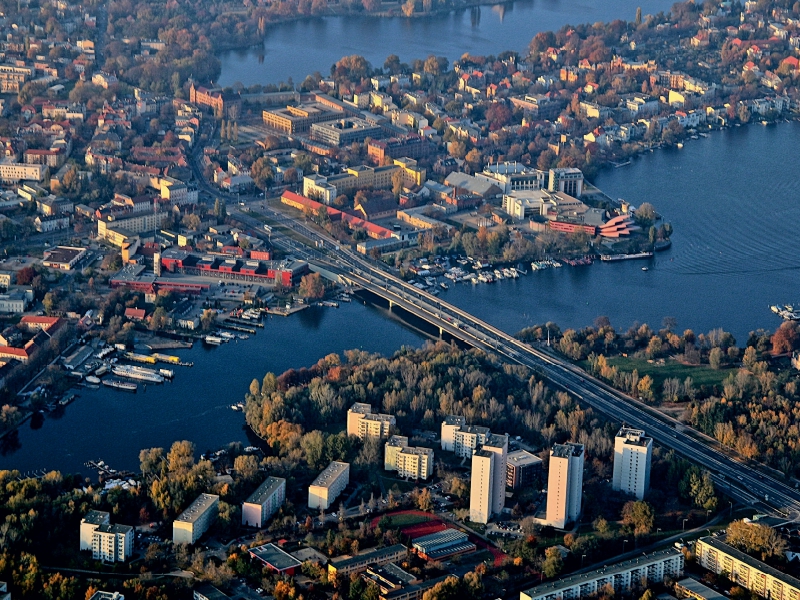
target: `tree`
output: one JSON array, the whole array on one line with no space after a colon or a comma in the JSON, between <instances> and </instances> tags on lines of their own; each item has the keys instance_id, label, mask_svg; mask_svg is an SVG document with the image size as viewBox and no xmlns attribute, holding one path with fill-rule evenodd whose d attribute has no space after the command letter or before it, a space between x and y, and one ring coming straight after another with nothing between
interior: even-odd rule
<instances>
[{"instance_id":1,"label":"tree","mask_svg":"<svg viewBox=\"0 0 800 600\"><path fill-rule=\"evenodd\" d=\"M641 7L637 7L635 19L635 22L634 22L637 27L641 25L642 23L642 9Z\"/></svg>"},{"instance_id":2,"label":"tree","mask_svg":"<svg viewBox=\"0 0 800 600\"><path fill-rule=\"evenodd\" d=\"M227 216L226 203L224 199L216 198L213 211L215 217L218 223L223 222Z\"/></svg>"},{"instance_id":3,"label":"tree","mask_svg":"<svg viewBox=\"0 0 800 600\"><path fill-rule=\"evenodd\" d=\"M634 535L639 536L649 534L652 530L654 523L655 514L652 506L648 503L644 501L629 501L623 506L622 513L622 520L623 524L633 529Z\"/></svg>"},{"instance_id":4,"label":"tree","mask_svg":"<svg viewBox=\"0 0 800 600\"><path fill-rule=\"evenodd\" d=\"M563 561L559 549L555 547L546 548L545 554L545 558L542 564L542 572L546 578L551 578L555 577L563 570Z\"/></svg>"},{"instance_id":5,"label":"tree","mask_svg":"<svg viewBox=\"0 0 800 600\"><path fill-rule=\"evenodd\" d=\"M200 320L203 331L210 331L214 326L216 319L217 315L216 311L209 309L205 309L202 314Z\"/></svg>"},{"instance_id":6,"label":"tree","mask_svg":"<svg viewBox=\"0 0 800 600\"><path fill-rule=\"evenodd\" d=\"M772 557L782 557L787 547L787 542L776 530L771 527L754 522L747 522L741 520L730 523L728 528L726 542L731 545L745 552L759 556L762 561Z\"/></svg>"},{"instance_id":7,"label":"tree","mask_svg":"<svg viewBox=\"0 0 800 600\"><path fill-rule=\"evenodd\" d=\"M168 318L167 312L164 307L158 306L154 311L150 318L149 329L152 331L159 331L163 329L167 326Z\"/></svg>"},{"instance_id":8,"label":"tree","mask_svg":"<svg viewBox=\"0 0 800 600\"><path fill-rule=\"evenodd\" d=\"M237 456L234 461L234 469L245 481L253 481L258 474L259 467L257 458L251 454Z\"/></svg>"},{"instance_id":9,"label":"tree","mask_svg":"<svg viewBox=\"0 0 800 600\"><path fill-rule=\"evenodd\" d=\"M421 492L417 496L416 500L417 506L420 510L427 512L431 512L433 509L433 502L431 496L430 490L427 488L423 488Z\"/></svg>"},{"instance_id":10,"label":"tree","mask_svg":"<svg viewBox=\"0 0 800 600\"><path fill-rule=\"evenodd\" d=\"M266 157L260 157L252 165L250 170L251 176L257 186L261 189L265 189L271 186L274 180L274 170Z\"/></svg>"},{"instance_id":11,"label":"tree","mask_svg":"<svg viewBox=\"0 0 800 600\"><path fill-rule=\"evenodd\" d=\"M718 370L720 369L723 355L722 349L718 347L715 347L710 350L709 355L709 364L712 369Z\"/></svg>"},{"instance_id":12,"label":"tree","mask_svg":"<svg viewBox=\"0 0 800 600\"><path fill-rule=\"evenodd\" d=\"M312 299L320 299L324 297L325 293L325 288L320 273L312 273L302 276L298 291L301 297Z\"/></svg>"},{"instance_id":13,"label":"tree","mask_svg":"<svg viewBox=\"0 0 800 600\"><path fill-rule=\"evenodd\" d=\"M169 472L181 474L187 472L194 464L194 459L195 447L192 442L184 440L185 441L177 441L173 443L167 455L167 460Z\"/></svg>"}]
</instances>

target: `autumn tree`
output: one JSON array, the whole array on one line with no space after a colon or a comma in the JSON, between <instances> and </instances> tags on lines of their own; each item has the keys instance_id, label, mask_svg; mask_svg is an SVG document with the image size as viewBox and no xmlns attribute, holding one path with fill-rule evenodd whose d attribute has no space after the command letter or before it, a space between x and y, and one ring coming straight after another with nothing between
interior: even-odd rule
<instances>
[{"instance_id":1,"label":"autumn tree","mask_svg":"<svg viewBox=\"0 0 800 600\"><path fill-rule=\"evenodd\" d=\"M752 555L758 556L762 561L772 557L782 557L788 545L786 541L774 528L754 522L747 522L743 520L734 521L728 525L726 543Z\"/></svg>"},{"instance_id":2,"label":"autumn tree","mask_svg":"<svg viewBox=\"0 0 800 600\"><path fill-rule=\"evenodd\" d=\"M655 514L652 506L648 503L644 501L629 501L623 506L622 513L622 524L633 530L634 535L639 536L649 534L652 530L654 524Z\"/></svg>"},{"instance_id":3,"label":"autumn tree","mask_svg":"<svg viewBox=\"0 0 800 600\"><path fill-rule=\"evenodd\" d=\"M325 293L325 288L320 274L316 273L313 273L302 276L298 291L301 297L312 299L320 299L324 297Z\"/></svg>"},{"instance_id":4,"label":"autumn tree","mask_svg":"<svg viewBox=\"0 0 800 600\"><path fill-rule=\"evenodd\" d=\"M250 170L251 176L257 186L261 189L265 189L272 185L274 178L274 170L266 157L260 157L252 165Z\"/></svg>"}]
</instances>

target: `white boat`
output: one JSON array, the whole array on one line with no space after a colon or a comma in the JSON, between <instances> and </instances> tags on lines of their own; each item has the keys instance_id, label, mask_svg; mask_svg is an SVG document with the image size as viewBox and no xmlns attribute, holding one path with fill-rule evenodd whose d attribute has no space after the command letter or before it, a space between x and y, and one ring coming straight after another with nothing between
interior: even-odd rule
<instances>
[{"instance_id":1,"label":"white boat","mask_svg":"<svg viewBox=\"0 0 800 600\"><path fill-rule=\"evenodd\" d=\"M223 331L219 333L219 337L230 340L235 339L236 335L226 331Z\"/></svg>"},{"instance_id":2,"label":"white boat","mask_svg":"<svg viewBox=\"0 0 800 600\"><path fill-rule=\"evenodd\" d=\"M117 365L112 370L115 375L123 377L145 381L153 383L163 383L165 377L151 370L139 367L123 365Z\"/></svg>"},{"instance_id":3,"label":"white boat","mask_svg":"<svg viewBox=\"0 0 800 600\"><path fill-rule=\"evenodd\" d=\"M85 378L86 382L95 385L97 385L101 383L101 381L98 377L91 375L90 375Z\"/></svg>"},{"instance_id":4,"label":"white boat","mask_svg":"<svg viewBox=\"0 0 800 600\"><path fill-rule=\"evenodd\" d=\"M444 290L448 290L449 288L448 284L444 282L440 282L439 286Z\"/></svg>"},{"instance_id":5,"label":"white boat","mask_svg":"<svg viewBox=\"0 0 800 600\"><path fill-rule=\"evenodd\" d=\"M223 339L220 337L209 335L208 335L203 338L203 341L207 344L215 346L219 346L223 343Z\"/></svg>"},{"instance_id":6,"label":"white boat","mask_svg":"<svg viewBox=\"0 0 800 600\"><path fill-rule=\"evenodd\" d=\"M174 371L169 369L160 368L158 372L158 373L166 379L172 379L174 376Z\"/></svg>"}]
</instances>

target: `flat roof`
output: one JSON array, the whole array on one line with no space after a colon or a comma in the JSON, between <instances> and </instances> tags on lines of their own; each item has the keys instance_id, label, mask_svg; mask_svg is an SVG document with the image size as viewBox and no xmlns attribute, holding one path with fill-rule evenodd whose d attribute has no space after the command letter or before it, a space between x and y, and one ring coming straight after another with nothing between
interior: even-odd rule
<instances>
[{"instance_id":1,"label":"flat roof","mask_svg":"<svg viewBox=\"0 0 800 600\"><path fill-rule=\"evenodd\" d=\"M493 434L488 436L484 444L482 445L491 447L500 448L507 446L508 442L508 436L499 434Z\"/></svg>"},{"instance_id":2,"label":"flat roof","mask_svg":"<svg viewBox=\"0 0 800 600\"><path fill-rule=\"evenodd\" d=\"M245 503L262 505L275 491L277 491L281 486L286 484L286 479L270 476L246 499Z\"/></svg>"},{"instance_id":3,"label":"flat roof","mask_svg":"<svg viewBox=\"0 0 800 600\"><path fill-rule=\"evenodd\" d=\"M727 544L720 538L712 536L701 537L699 541L704 543L719 551L729 555L733 558L749 566L800 590L800 580L799 580L776 569L763 562L758 560Z\"/></svg>"},{"instance_id":4,"label":"flat roof","mask_svg":"<svg viewBox=\"0 0 800 600\"><path fill-rule=\"evenodd\" d=\"M205 511L219 500L219 496L203 493L185 510L174 520L177 522L186 522L193 523L201 516L205 513Z\"/></svg>"},{"instance_id":5,"label":"flat roof","mask_svg":"<svg viewBox=\"0 0 800 600\"><path fill-rule=\"evenodd\" d=\"M624 438L624 443L628 445L647 446L652 444L652 438L646 436L644 430L628 428L621 428L615 438Z\"/></svg>"},{"instance_id":6,"label":"flat roof","mask_svg":"<svg viewBox=\"0 0 800 600\"><path fill-rule=\"evenodd\" d=\"M584 448L582 444L566 443L568 444L555 444L552 449L551 456L562 458L568 458L571 456L580 456L583 452Z\"/></svg>"},{"instance_id":7,"label":"flat roof","mask_svg":"<svg viewBox=\"0 0 800 600\"><path fill-rule=\"evenodd\" d=\"M45 251L45 255L44 262L52 262L67 263L74 259L82 253L86 251L86 248L76 247L59 246Z\"/></svg>"},{"instance_id":8,"label":"flat roof","mask_svg":"<svg viewBox=\"0 0 800 600\"><path fill-rule=\"evenodd\" d=\"M333 461L329 465L313 482L311 486L315 486L327 488L337 478L345 471L349 470L349 463L337 461Z\"/></svg>"},{"instance_id":9,"label":"flat roof","mask_svg":"<svg viewBox=\"0 0 800 600\"><path fill-rule=\"evenodd\" d=\"M323 565L328 562L328 557L313 548L303 548L290 554L301 562L309 561L313 562L317 562Z\"/></svg>"},{"instance_id":10,"label":"flat roof","mask_svg":"<svg viewBox=\"0 0 800 600\"><path fill-rule=\"evenodd\" d=\"M507 463L512 464L517 467L521 467L531 465L541 465L542 459L531 453L525 450L516 450L518 451L511 452L507 454Z\"/></svg>"},{"instance_id":11,"label":"flat roof","mask_svg":"<svg viewBox=\"0 0 800 600\"><path fill-rule=\"evenodd\" d=\"M399 447L403 447L403 448L408 446L408 437L404 436L394 435L389 438L389 439L386 443L387 446Z\"/></svg>"},{"instance_id":12,"label":"flat roof","mask_svg":"<svg viewBox=\"0 0 800 600\"><path fill-rule=\"evenodd\" d=\"M437 584L446 580L451 575L446 575L414 585L404 587L398 590L395 590L381 596L387 600L390 600L397 597L405 598L408 597L422 597L422 593L420 593L433 587Z\"/></svg>"},{"instance_id":13,"label":"flat roof","mask_svg":"<svg viewBox=\"0 0 800 600\"><path fill-rule=\"evenodd\" d=\"M444 424L449 425L465 425L466 421L465 417L458 415L447 415L444 420Z\"/></svg>"},{"instance_id":14,"label":"flat roof","mask_svg":"<svg viewBox=\"0 0 800 600\"><path fill-rule=\"evenodd\" d=\"M400 453L418 455L432 456L434 452L433 449L422 447L410 447L406 446L401 449Z\"/></svg>"},{"instance_id":15,"label":"flat roof","mask_svg":"<svg viewBox=\"0 0 800 600\"><path fill-rule=\"evenodd\" d=\"M96 531L103 533L126 534L133 531L133 527L128 525L116 524L102 524L97 527Z\"/></svg>"},{"instance_id":16,"label":"flat roof","mask_svg":"<svg viewBox=\"0 0 800 600\"><path fill-rule=\"evenodd\" d=\"M644 556L613 564L585 573L578 574L548 582L522 591L526 595L533 597L556 592L560 590L591 582L602 576L606 577L626 572L638 566L644 566L660 562L673 557L683 556L677 548L668 548Z\"/></svg>"},{"instance_id":17,"label":"flat roof","mask_svg":"<svg viewBox=\"0 0 800 600\"><path fill-rule=\"evenodd\" d=\"M417 538L413 542L414 547L420 547L420 549L424 551L424 546L437 545L448 543L451 544L460 543L468 538L467 534L458 530L452 529L447 529Z\"/></svg>"},{"instance_id":18,"label":"flat roof","mask_svg":"<svg viewBox=\"0 0 800 600\"><path fill-rule=\"evenodd\" d=\"M722 594L706 586L699 581L692 578L685 578L685 579L678 581L676 585L687 590L692 594L705 600L726 600L726 597Z\"/></svg>"},{"instance_id":19,"label":"flat roof","mask_svg":"<svg viewBox=\"0 0 800 600\"><path fill-rule=\"evenodd\" d=\"M300 566L302 563L296 558L287 553L274 544L270 543L250 550L249 553L256 558L260 559L271 567L278 571L283 571Z\"/></svg>"},{"instance_id":20,"label":"flat roof","mask_svg":"<svg viewBox=\"0 0 800 600\"><path fill-rule=\"evenodd\" d=\"M468 425L462 425L459 431L462 433L477 434L482 434L487 435L490 433L490 429L484 426Z\"/></svg>"},{"instance_id":21,"label":"flat roof","mask_svg":"<svg viewBox=\"0 0 800 600\"><path fill-rule=\"evenodd\" d=\"M401 544L397 544L383 548L368 550L360 553L355 556L338 558L330 561L333 566L337 569L345 568L352 564L362 564L365 560L373 562L377 562L388 556L392 556L398 553L407 551L407 548Z\"/></svg>"},{"instance_id":22,"label":"flat roof","mask_svg":"<svg viewBox=\"0 0 800 600\"><path fill-rule=\"evenodd\" d=\"M110 519L110 513L105 511L91 510L83 517L82 522L92 524L102 524Z\"/></svg>"}]
</instances>

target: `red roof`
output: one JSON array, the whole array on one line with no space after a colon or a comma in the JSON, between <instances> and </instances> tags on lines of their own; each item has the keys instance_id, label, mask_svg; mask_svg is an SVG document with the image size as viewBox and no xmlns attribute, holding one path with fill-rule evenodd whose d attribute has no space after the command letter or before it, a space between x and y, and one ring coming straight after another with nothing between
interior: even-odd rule
<instances>
[{"instance_id":1,"label":"red roof","mask_svg":"<svg viewBox=\"0 0 800 600\"><path fill-rule=\"evenodd\" d=\"M145 309L130 308L125 309L124 317L139 320L144 319L145 315Z\"/></svg>"},{"instance_id":2,"label":"red roof","mask_svg":"<svg viewBox=\"0 0 800 600\"><path fill-rule=\"evenodd\" d=\"M61 319L58 317L32 316L25 316L21 319L21 323L27 325L31 325L40 326L44 328L47 328L58 323Z\"/></svg>"}]
</instances>

